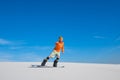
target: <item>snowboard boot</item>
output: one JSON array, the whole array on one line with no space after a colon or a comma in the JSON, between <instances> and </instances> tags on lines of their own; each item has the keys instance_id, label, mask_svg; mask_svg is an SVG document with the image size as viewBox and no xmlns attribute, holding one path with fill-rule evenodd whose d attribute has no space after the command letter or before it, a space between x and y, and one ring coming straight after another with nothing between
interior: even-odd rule
<instances>
[{"instance_id":1,"label":"snowboard boot","mask_svg":"<svg viewBox=\"0 0 120 80\"><path fill-rule=\"evenodd\" d=\"M53 67L57 67L57 65L59 58L58 58L54 61L53 66Z\"/></svg>"},{"instance_id":2,"label":"snowboard boot","mask_svg":"<svg viewBox=\"0 0 120 80\"><path fill-rule=\"evenodd\" d=\"M46 60L45 58L41 64L41 66L45 66L45 65L49 59L49 57L46 58Z\"/></svg>"}]
</instances>

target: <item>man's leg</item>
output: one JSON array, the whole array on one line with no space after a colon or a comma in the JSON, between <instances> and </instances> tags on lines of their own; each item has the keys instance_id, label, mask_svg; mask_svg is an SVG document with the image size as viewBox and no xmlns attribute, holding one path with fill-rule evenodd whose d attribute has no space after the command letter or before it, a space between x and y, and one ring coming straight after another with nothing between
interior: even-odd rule
<instances>
[{"instance_id":1,"label":"man's leg","mask_svg":"<svg viewBox=\"0 0 120 80\"><path fill-rule=\"evenodd\" d=\"M46 62L48 61L50 57L47 57L46 60L45 58L41 64L41 66L45 66Z\"/></svg>"},{"instance_id":2,"label":"man's leg","mask_svg":"<svg viewBox=\"0 0 120 80\"><path fill-rule=\"evenodd\" d=\"M53 67L57 67L57 64L60 58L60 52L57 52L56 54L56 58L53 64Z\"/></svg>"},{"instance_id":3,"label":"man's leg","mask_svg":"<svg viewBox=\"0 0 120 80\"><path fill-rule=\"evenodd\" d=\"M54 62L53 65L53 67L57 67L57 64L59 60L59 57L57 57Z\"/></svg>"},{"instance_id":4,"label":"man's leg","mask_svg":"<svg viewBox=\"0 0 120 80\"><path fill-rule=\"evenodd\" d=\"M43 61L41 65L41 66L45 66L46 62L50 59L48 58L51 58L55 56L55 54L53 50L52 53L45 59Z\"/></svg>"}]
</instances>

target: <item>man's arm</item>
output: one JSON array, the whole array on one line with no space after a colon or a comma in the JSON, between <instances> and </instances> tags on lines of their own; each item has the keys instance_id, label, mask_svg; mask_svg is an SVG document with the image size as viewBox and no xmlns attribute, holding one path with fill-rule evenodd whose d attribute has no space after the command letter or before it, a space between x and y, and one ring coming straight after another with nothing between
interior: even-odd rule
<instances>
[{"instance_id":1,"label":"man's arm","mask_svg":"<svg viewBox=\"0 0 120 80\"><path fill-rule=\"evenodd\" d=\"M64 53L64 44L63 42L62 53Z\"/></svg>"}]
</instances>

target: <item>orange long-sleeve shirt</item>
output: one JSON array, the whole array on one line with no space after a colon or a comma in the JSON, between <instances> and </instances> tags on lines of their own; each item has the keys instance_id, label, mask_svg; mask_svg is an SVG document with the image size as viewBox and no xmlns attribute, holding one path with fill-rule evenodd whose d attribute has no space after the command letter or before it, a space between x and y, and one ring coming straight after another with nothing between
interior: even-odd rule
<instances>
[{"instance_id":1,"label":"orange long-sleeve shirt","mask_svg":"<svg viewBox=\"0 0 120 80\"><path fill-rule=\"evenodd\" d=\"M57 50L55 51L60 52L62 50L63 53L64 51L64 42L56 42L56 44L54 50Z\"/></svg>"}]
</instances>

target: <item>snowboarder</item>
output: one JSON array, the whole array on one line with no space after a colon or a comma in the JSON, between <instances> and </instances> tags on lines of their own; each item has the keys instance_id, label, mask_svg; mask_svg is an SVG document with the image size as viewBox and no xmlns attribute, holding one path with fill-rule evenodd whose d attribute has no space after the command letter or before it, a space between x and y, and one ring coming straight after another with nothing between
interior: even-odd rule
<instances>
[{"instance_id":1,"label":"snowboarder","mask_svg":"<svg viewBox=\"0 0 120 80\"><path fill-rule=\"evenodd\" d=\"M64 52L64 45L63 38L64 37L60 36L58 41L56 42L55 47L49 56L45 58L41 64L41 66L45 66L46 62L51 58L52 58L56 57L55 61L54 59L53 67L57 67L57 64L60 58L60 52L61 50L63 54Z\"/></svg>"}]
</instances>

